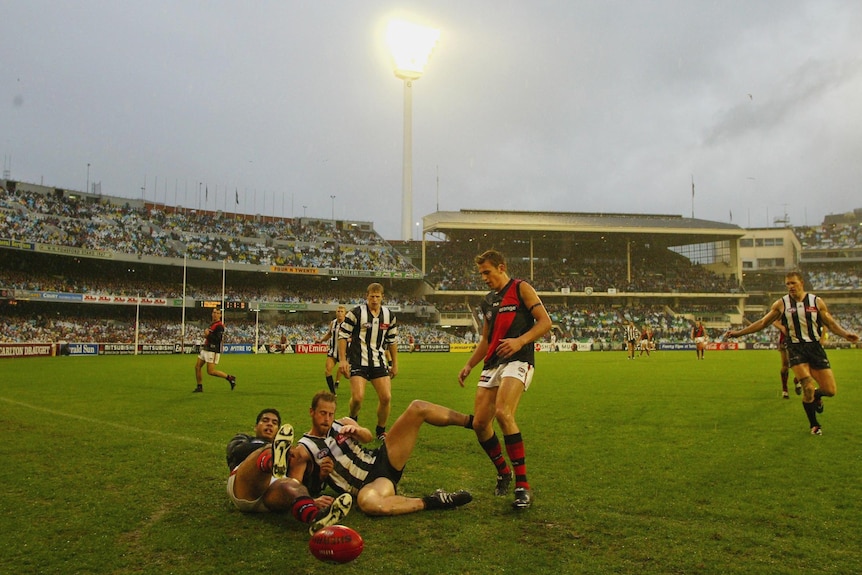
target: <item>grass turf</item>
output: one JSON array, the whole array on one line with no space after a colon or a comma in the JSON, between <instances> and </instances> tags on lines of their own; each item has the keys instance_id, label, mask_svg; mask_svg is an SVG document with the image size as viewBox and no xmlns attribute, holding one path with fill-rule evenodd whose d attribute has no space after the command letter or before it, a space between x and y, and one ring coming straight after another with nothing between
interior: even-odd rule
<instances>
[{"instance_id":1,"label":"grass turf","mask_svg":"<svg viewBox=\"0 0 862 575\"><path fill-rule=\"evenodd\" d=\"M862 432L859 352L855 350L829 351L838 382L838 397L825 400L822 437L811 436L798 397L780 400L779 357L776 351L714 352L697 362L694 352L663 352L628 362L622 352L540 354L533 386L523 399L517 416L526 442L528 473L537 499L531 511L514 512L508 498L493 497L494 470L470 431L457 428L425 428L399 488L405 494L424 495L438 488L471 490L476 500L460 510L371 519L355 511L344 522L364 536L365 550L355 562L338 568L339 573L481 574L494 573L782 574L862 572L862 551L856 539L862 530ZM226 356L220 366L240 379L232 393L226 381L204 376L205 394L194 394L193 356L159 356L1 360L0 413L2 468L0 573L319 573L335 570L310 556L306 528L287 515L243 515L233 509L225 494L224 446L233 433L250 431L260 408L277 407L299 432L307 430L311 394L324 387L322 356ZM400 375L393 381L393 421L411 399L422 398L471 412L477 368L463 390L456 382L465 354L400 354ZM376 397L370 385L360 423L372 426ZM343 380L339 415L346 415L347 385Z\"/></svg>"}]
</instances>

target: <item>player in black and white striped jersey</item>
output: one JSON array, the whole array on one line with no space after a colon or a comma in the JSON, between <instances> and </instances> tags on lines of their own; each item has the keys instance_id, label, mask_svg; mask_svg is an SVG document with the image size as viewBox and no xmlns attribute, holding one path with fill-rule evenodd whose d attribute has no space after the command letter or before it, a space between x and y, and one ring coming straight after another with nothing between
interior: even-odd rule
<instances>
[{"instance_id":1,"label":"player in black and white striped jersey","mask_svg":"<svg viewBox=\"0 0 862 575\"><path fill-rule=\"evenodd\" d=\"M349 417L356 421L364 399L366 384L370 381L378 395L376 435L381 440L385 438L386 425L391 409L391 381L398 373L397 347L398 331L396 316L388 307L382 305L384 289L380 283L372 283L367 287L366 302L348 311L339 331L338 348L341 373L349 377L351 392L351 398L349 404ZM391 363L386 359L388 350Z\"/></svg>"},{"instance_id":2,"label":"player in black and white striped jersey","mask_svg":"<svg viewBox=\"0 0 862 575\"><path fill-rule=\"evenodd\" d=\"M859 335L844 329L832 316L822 298L805 292L802 274L795 271L786 274L785 279L788 294L775 301L766 315L759 320L740 330L729 330L725 337L736 337L762 330L778 319L786 331L788 360L791 368L803 389L803 407L810 424L811 435L822 435L822 430L816 414L823 412L822 397L833 397L836 392L836 382L828 359L821 343L824 327L851 342L859 342Z\"/></svg>"},{"instance_id":3,"label":"player in black and white striped jersey","mask_svg":"<svg viewBox=\"0 0 862 575\"><path fill-rule=\"evenodd\" d=\"M338 335L346 314L346 307L343 305L338 305L336 312L336 318L330 321L328 330L325 335L314 342L319 343L327 342L328 347L325 368L325 377L330 393L337 394L341 371L337 368L333 378L333 369L338 363Z\"/></svg>"}]
</instances>

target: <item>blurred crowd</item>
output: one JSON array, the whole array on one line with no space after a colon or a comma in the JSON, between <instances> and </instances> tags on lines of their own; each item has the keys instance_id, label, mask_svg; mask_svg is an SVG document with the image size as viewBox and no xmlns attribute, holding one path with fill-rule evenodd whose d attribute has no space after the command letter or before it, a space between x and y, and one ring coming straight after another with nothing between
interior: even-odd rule
<instances>
[{"instance_id":1,"label":"blurred crowd","mask_svg":"<svg viewBox=\"0 0 862 575\"><path fill-rule=\"evenodd\" d=\"M171 208L141 208L56 194L2 190L0 197L0 238L130 254L195 260L350 270L371 270L418 273L416 267L378 234L344 222L311 219L258 218ZM368 277L326 282L301 275L231 272L225 287L221 270L190 268L184 285L176 265L138 265L54 255L49 265L36 254L0 249L0 289L174 299L220 300L224 290L228 301L345 305L349 307L362 303ZM633 245L631 253L599 242L581 247L577 243L542 249L540 257L508 256L510 276L528 278L538 291L556 293L617 290L621 293L736 293L747 289L781 290L774 276L747 277L743 286L735 278L722 278L673 251ZM178 320L179 310L145 310L137 324L127 308L108 306L64 305L61 312L31 314L7 305L1 310L0 341L77 341L132 342L137 328L138 340L147 344L198 340L205 325L194 318L185 325ZM623 325L631 319L640 327L649 325L657 343L689 341L693 317L729 318L735 311L726 304L694 305L672 310L665 306L575 305L546 301L558 341L622 342ZM385 304L396 306L424 306L433 312L446 312L474 318L472 329L446 330L411 315L400 316L404 340L408 334L420 342L472 342L481 320L475 313L478 295L454 303L451 298L418 295L417 282L388 281ZM425 281L439 293L455 291L485 292L473 262L477 246L467 241L428 242ZM327 329L299 313L300 321L259 323L241 315L231 322L229 340L246 343L276 341L285 335L290 343L309 343ZM862 284L862 265L813 264L805 268L808 290L858 290ZM862 226L834 225L794 229L806 250L862 247ZM862 313L849 305L838 319L850 329L862 329ZM747 336L743 341L771 341L774 334L769 330ZM712 339L719 338L724 329L713 320Z\"/></svg>"}]
</instances>

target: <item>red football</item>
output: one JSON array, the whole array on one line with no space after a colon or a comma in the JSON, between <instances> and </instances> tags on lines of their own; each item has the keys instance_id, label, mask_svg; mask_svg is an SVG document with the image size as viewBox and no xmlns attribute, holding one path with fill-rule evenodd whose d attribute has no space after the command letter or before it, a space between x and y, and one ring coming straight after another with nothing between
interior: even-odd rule
<instances>
[{"instance_id":1,"label":"red football","mask_svg":"<svg viewBox=\"0 0 862 575\"><path fill-rule=\"evenodd\" d=\"M335 525L321 529L314 534L309 542L309 548L312 554L321 561L333 563L347 563L357 558L362 552L364 545L362 537L354 530L342 525Z\"/></svg>"}]
</instances>

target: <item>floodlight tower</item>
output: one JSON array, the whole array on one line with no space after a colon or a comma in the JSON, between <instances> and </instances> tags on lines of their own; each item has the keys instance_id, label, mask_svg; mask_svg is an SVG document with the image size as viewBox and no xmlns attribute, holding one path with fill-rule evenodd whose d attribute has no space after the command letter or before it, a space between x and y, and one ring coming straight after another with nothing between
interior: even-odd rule
<instances>
[{"instance_id":1,"label":"floodlight tower","mask_svg":"<svg viewBox=\"0 0 862 575\"><path fill-rule=\"evenodd\" d=\"M426 27L403 21L390 21L387 32L387 40L393 60L393 65L395 76L404 81L404 135L402 197L402 241L410 241L412 236L412 82L420 78L430 55L439 38L439 30Z\"/></svg>"}]
</instances>

